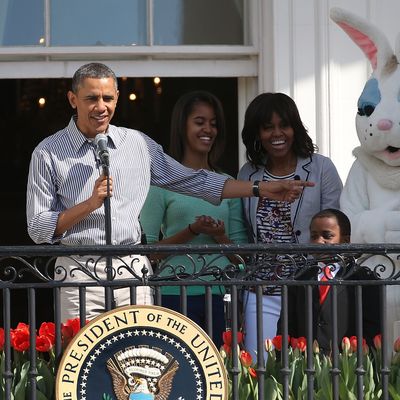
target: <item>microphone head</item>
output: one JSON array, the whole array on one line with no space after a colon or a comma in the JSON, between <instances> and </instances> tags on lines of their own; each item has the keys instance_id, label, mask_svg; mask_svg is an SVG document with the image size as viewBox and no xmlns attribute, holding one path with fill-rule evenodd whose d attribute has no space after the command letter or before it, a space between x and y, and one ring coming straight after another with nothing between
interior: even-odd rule
<instances>
[{"instance_id":1,"label":"microphone head","mask_svg":"<svg viewBox=\"0 0 400 400\"><path fill-rule=\"evenodd\" d=\"M108 143L107 137L104 133L100 133L98 134L97 134L94 140L94 143L96 147L96 151L99 158L103 166L109 166L109 154L107 146L107 141Z\"/></svg>"},{"instance_id":2,"label":"microphone head","mask_svg":"<svg viewBox=\"0 0 400 400\"><path fill-rule=\"evenodd\" d=\"M96 147L100 147L100 148L105 145L106 148L107 146L107 137L104 133L100 133L95 136L94 143Z\"/></svg>"}]
</instances>

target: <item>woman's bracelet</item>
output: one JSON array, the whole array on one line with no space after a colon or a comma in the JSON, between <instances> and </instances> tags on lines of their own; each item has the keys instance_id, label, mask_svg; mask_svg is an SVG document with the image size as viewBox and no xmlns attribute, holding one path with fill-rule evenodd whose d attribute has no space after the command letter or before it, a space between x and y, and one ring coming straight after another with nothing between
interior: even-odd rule
<instances>
[{"instance_id":1,"label":"woman's bracelet","mask_svg":"<svg viewBox=\"0 0 400 400\"><path fill-rule=\"evenodd\" d=\"M191 231L189 232L196 236L200 235L199 234L198 232L193 231L192 227L191 229L191 224L188 225L188 230Z\"/></svg>"},{"instance_id":2,"label":"woman's bracelet","mask_svg":"<svg viewBox=\"0 0 400 400\"><path fill-rule=\"evenodd\" d=\"M253 196L258 197L260 197L260 187L259 189L260 181L258 180L256 180L253 182L252 189Z\"/></svg>"}]
</instances>

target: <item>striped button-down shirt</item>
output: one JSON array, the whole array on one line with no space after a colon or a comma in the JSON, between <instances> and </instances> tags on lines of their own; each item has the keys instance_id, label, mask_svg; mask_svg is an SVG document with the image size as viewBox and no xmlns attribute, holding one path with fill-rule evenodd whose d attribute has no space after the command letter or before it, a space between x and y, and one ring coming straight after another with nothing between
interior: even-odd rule
<instances>
[{"instance_id":1,"label":"striped button-down shirt","mask_svg":"<svg viewBox=\"0 0 400 400\"><path fill-rule=\"evenodd\" d=\"M33 152L30 167L27 188L27 215L28 233L35 243L53 243L60 242L67 245L90 245L105 244L105 207L100 207L59 237L54 235L59 213L86 200L91 196L95 182L102 172L102 167L98 159L95 147L78 129L73 116L67 127L42 141ZM214 204L219 204L226 176L203 170L196 171L183 166L164 153L162 147L141 132L121 127L110 125L107 133L110 162L110 175L113 179L113 195L110 200L112 231L112 244L135 244L140 242L141 233L139 221L139 215L149 189L150 184L185 194L203 198Z\"/></svg>"}]
</instances>

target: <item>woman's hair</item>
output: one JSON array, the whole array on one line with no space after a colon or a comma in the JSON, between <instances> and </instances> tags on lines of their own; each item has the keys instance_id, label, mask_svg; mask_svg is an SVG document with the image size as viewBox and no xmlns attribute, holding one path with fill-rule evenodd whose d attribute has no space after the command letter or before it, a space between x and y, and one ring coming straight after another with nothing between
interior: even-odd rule
<instances>
[{"instance_id":1,"label":"woman's hair","mask_svg":"<svg viewBox=\"0 0 400 400\"><path fill-rule=\"evenodd\" d=\"M254 165L264 165L266 160L267 154L263 148L259 139L260 129L263 125L270 123L274 112L279 115L283 122L292 127L294 132L294 139L292 147L294 153L298 156L303 157L307 157L314 153L316 148L313 143L306 129L301 120L298 109L294 101L288 96L282 93L264 93L257 96L249 105L245 114L244 126L242 132L242 139L246 149L246 158Z\"/></svg>"},{"instance_id":2,"label":"woman's hair","mask_svg":"<svg viewBox=\"0 0 400 400\"><path fill-rule=\"evenodd\" d=\"M217 134L212 147L208 155L208 162L211 168L215 169L218 160L222 153L225 141L225 119L222 105L216 96L206 91L192 91L180 97L173 108L171 120L171 129L169 150L169 154L179 162L183 161L185 147L187 139L187 121L189 116L198 104L208 104L214 111L216 119L216 124Z\"/></svg>"},{"instance_id":3,"label":"woman's hair","mask_svg":"<svg viewBox=\"0 0 400 400\"><path fill-rule=\"evenodd\" d=\"M335 218L337 222L340 229L340 233L341 237L348 237L348 239L350 239L351 233L351 224L349 219L346 214L341 211L337 209L325 209L315 214L312 218L310 224L311 225L314 220L318 218Z\"/></svg>"}]
</instances>

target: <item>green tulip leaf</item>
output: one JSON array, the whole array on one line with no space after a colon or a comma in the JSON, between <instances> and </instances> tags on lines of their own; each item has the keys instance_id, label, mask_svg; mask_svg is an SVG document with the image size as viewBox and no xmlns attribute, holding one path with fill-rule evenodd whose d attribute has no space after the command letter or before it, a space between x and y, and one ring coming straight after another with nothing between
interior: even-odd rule
<instances>
[{"instance_id":1,"label":"green tulip leaf","mask_svg":"<svg viewBox=\"0 0 400 400\"><path fill-rule=\"evenodd\" d=\"M51 398L49 397L48 397L41 392L42 391L36 390L36 399L39 400L48 400Z\"/></svg>"},{"instance_id":2,"label":"green tulip leaf","mask_svg":"<svg viewBox=\"0 0 400 400\"><path fill-rule=\"evenodd\" d=\"M268 377L265 382L265 398L271 400L275 400L279 399L278 394L278 387L277 383L275 379L271 377Z\"/></svg>"},{"instance_id":3,"label":"green tulip leaf","mask_svg":"<svg viewBox=\"0 0 400 400\"><path fill-rule=\"evenodd\" d=\"M44 387L38 385L40 390L50 399L53 393L55 380L54 374L49 368L47 364L44 360L40 360L38 363L37 367L38 371L38 375L43 378Z\"/></svg>"},{"instance_id":4,"label":"green tulip leaf","mask_svg":"<svg viewBox=\"0 0 400 400\"><path fill-rule=\"evenodd\" d=\"M394 385L389 384L388 389L391 396L392 400L400 400L400 393L392 386Z\"/></svg>"},{"instance_id":5,"label":"green tulip leaf","mask_svg":"<svg viewBox=\"0 0 400 400\"><path fill-rule=\"evenodd\" d=\"M339 398L342 400L357 400L357 398L354 394L348 387L346 384L345 380L344 380L342 375L340 375L339 378Z\"/></svg>"},{"instance_id":6,"label":"green tulip leaf","mask_svg":"<svg viewBox=\"0 0 400 400\"><path fill-rule=\"evenodd\" d=\"M16 384L14 392L14 400L25 400L26 396L26 391L28 380L28 372L30 364L29 362L25 362L22 366L20 372L20 379L18 383Z\"/></svg>"},{"instance_id":7,"label":"green tulip leaf","mask_svg":"<svg viewBox=\"0 0 400 400\"><path fill-rule=\"evenodd\" d=\"M251 393L251 390L249 385L245 383L241 384L239 384L239 398L242 399L250 400L252 398L250 397L249 397Z\"/></svg>"}]
</instances>

